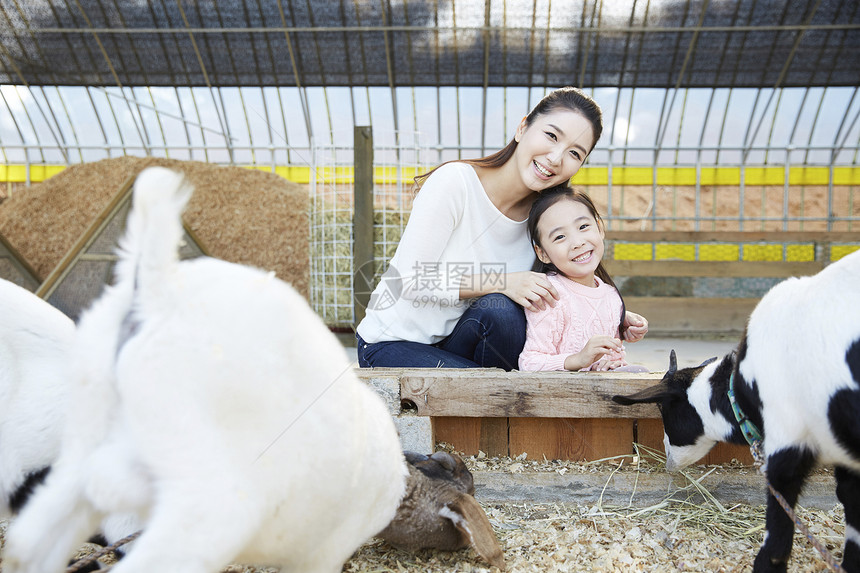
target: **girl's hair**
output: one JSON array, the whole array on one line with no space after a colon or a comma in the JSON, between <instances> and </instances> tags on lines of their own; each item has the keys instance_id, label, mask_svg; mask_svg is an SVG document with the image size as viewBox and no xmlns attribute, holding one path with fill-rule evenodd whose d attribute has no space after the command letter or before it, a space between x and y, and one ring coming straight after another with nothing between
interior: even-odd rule
<instances>
[{"instance_id":1,"label":"girl's hair","mask_svg":"<svg viewBox=\"0 0 860 573\"><path fill-rule=\"evenodd\" d=\"M572 111L580 114L586 118L591 124L594 136L594 141L589 153L601 136L603 127L601 109L597 103L580 89L573 87L564 87L555 90L546 95L531 111L526 117L526 125L530 127L539 116L560 110ZM442 165L455 161L460 161L474 166L495 168L504 165L513 155L519 143L513 137L510 142L502 149L488 156L477 159L453 160L442 164L429 171L414 178L414 187L417 192L429 176Z\"/></svg>"},{"instance_id":2,"label":"girl's hair","mask_svg":"<svg viewBox=\"0 0 860 573\"><path fill-rule=\"evenodd\" d=\"M543 213L553 205L563 200L567 200L579 203L586 207L595 220L598 226L605 229L604 222L591 198L583 191L573 188L566 184L560 184L541 191L531 207L527 224L527 230L532 244L542 248L538 230L538 224ZM594 274L617 291L622 302L621 321L619 327L619 337L623 339L626 328L624 323L626 311L626 306L619 290L600 260ZM561 274L554 264L544 262L537 258L532 271L550 274Z\"/></svg>"}]
</instances>

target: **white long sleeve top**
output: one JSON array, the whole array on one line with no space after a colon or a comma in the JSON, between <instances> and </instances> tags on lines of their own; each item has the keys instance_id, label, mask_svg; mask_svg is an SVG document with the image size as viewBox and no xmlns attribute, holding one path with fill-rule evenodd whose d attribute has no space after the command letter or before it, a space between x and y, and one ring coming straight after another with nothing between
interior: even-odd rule
<instances>
[{"instance_id":1,"label":"white long sleeve top","mask_svg":"<svg viewBox=\"0 0 860 573\"><path fill-rule=\"evenodd\" d=\"M468 301L460 299L459 293L465 277L472 277L477 284L464 284L474 288L503 284L506 273L530 270L535 258L527 233L526 221L515 221L502 214L491 201L472 166L461 162L452 162L438 168L424 183L415 199L409 220L388 269L373 292L364 318L358 326L358 334L368 343L401 340L432 344L448 336L465 310Z\"/></svg>"}]
</instances>

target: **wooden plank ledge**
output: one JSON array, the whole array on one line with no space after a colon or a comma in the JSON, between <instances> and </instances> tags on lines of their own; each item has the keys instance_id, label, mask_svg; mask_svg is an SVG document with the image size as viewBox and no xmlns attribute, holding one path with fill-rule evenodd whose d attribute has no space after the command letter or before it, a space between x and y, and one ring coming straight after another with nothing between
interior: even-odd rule
<instances>
[{"instance_id":1,"label":"wooden plank ledge","mask_svg":"<svg viewBox=\"0 0 860 573\"><path fill-rule=\"evenodd\" d=\"M439 416L491 418L495 417L576 418L591 418L660 419L660 413L654 404L622 406L611 401L612 395L632 393L659 382L663 373L593 372L508 372L498 369L421 369L375 368L355 370L359 377L368 381L375 378L393 378L399 380L401 404L414 409L419 416Z\"/></svg>"}]
</instances>

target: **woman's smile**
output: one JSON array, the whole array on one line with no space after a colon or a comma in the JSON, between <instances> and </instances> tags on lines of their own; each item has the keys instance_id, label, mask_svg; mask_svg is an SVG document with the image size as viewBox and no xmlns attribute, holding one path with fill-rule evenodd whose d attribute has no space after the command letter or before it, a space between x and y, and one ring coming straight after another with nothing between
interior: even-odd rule
<instances>
[{"instance_id":1,"label":"woman's smile","mask_svg":"<svg viewBox=\"0 0 860 573\"><path fill-rule=\"evenodd\" d=\"M554 175L555 173L542 165L542 164L535 160L533 160L533 164L539 176L543 178L548 179Z\"/></svg>"}]
</instances>

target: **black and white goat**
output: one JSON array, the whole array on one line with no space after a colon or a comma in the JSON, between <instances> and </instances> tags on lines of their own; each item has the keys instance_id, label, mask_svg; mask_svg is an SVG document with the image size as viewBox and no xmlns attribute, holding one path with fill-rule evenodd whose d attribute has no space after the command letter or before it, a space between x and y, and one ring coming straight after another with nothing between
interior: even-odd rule
<instances>
[{"instance_id":1,"label":"black and white goat","mask_svg":"<svg viewBox=\"0 0 860 573\"><path fill-rule=\"evenodd\" d=\"M738 349L721 360L691 368L677 370L673 351L669 368L661 383L633 395L612 397L616 402L627 405L646 402L660 405L664 427L667 468L672 471L696 462L719 441L746 443L743 428L760 433L766 478L791 506L795 505L804 481L816 463L835 467L837 497L844 504L846 521L843 566L847 571L860 572L860 251L833 263L812 277L787 279L770 290L753 311ZM753 565L756 572L785 571L793 540L793 524L774 497L768 494L765 541ZM741 415L734 415L729 396L731 385Z\"/></svg>"},{"instance_id":2,"label":"black and white goat","mask_svg":"<svg viewBox=\"0 0 860 573\"><path fill-rule=\"evenodd\" d=\"M336 572L359 545L399 518L416 512L406 502L432 490L427 480L452 480L454 489L462 489L458 463L441 455L432 459L438 477L414 471L421 459L405 460L394 424L381 399L357 378L339 342L294 288L262 271L205 257L179 263L176 250L182 234L180 215L192 192L182 175L162 168L149 168L138 176L117 269L117 280L80 319L74 347L72 403L60 454L49 476L9 528L3 564L5 573L47 573L61 570L76 546L94 531L103 515L125 511L141 516L144 532L113 570L117 573L172 571L214 573L232 562L274 565L290 571ZM451 519L489 562L504 567L502 554L486 516L459 515L456 505L445 503L428 518L410 522L417 536Z\"/></svg>"}]
</instances>

